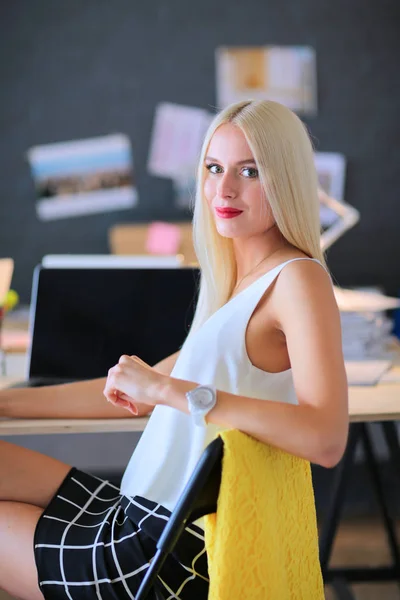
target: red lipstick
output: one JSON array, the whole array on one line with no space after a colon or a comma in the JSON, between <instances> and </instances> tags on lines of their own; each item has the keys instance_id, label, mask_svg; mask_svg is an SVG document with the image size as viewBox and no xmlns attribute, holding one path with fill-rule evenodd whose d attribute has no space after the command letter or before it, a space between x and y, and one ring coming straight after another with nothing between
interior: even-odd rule
<instances>
[{"instance_id":1,"label":"red lipstick","mask_svg":"<svg viewBox=\"0 0 400 600\"><path fill-rule=\"evenodd\" d=\"M219 207L218 207L214 209L216 213L219 217L227 219L228 218L233 218L240 215L243 211L237 209L231 208L225 207L227 208Z\"/></svg>"}]
</instances>

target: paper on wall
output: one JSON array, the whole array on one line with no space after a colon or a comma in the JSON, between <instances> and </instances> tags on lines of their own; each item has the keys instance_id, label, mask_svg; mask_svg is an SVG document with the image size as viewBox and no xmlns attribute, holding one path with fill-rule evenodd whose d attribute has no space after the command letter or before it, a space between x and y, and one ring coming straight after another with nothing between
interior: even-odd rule
<instances>
[{"instance_id":1,"label":"paper on wall","mask_svg":"<svg viewBox=\"0 0 400 600\"><path fill-rule=\"evenodd\" d=\"M279 102L296 112L309 115L315 115L317 111L316 72L316 60L314 48L304 46L255 46L253 47L221 47L216 50L216 81L218 105L221 109L231 103L249 99L260 100L270 99Z\"/></svg>"},{"instance_id":2,"label":"paper on wall","mask_svg":"<svg viewBox=\"0 0 400 600\"><path fill-rule=\"evenodd\" d=\"M27 153L37 193L36 210L38 218L45 221L56 219L130 208L137 204L137 192L134 178L132 152L130 142L127 136L122 133L99 137L32 147Z\"/></svg>"},{"instance_id":3,"label":"paper on wall","mask_svg":"<svg viewBox=\"0 0 400 600\"><path fill-rule=\"evenodd\" d=\"M318 177L320 202L320 218L322 230L321 245L325 251L330 246L347 230L356 224L359 219L359 215L358 211L348 204L343 202L346 162L345 156L340 153L322 152L314 153L314 162Z\"/></svg>"},{"instance_id":4,"label":"paper on wall","mask_svg":"<svg viewBox=\"0 0 400 600\"><path fill-rule=\"evenodd\" d=\"M194 175L190 177L186 177L182 179L174 179L173 184L175 204L178 208L194 210L196 190L196 179Z\"/></svg>"},{"instance_id":5,"label":"paper on wall","mask_svg":"<svg viewBox=\"0 0 400 600\"><path fill-rule=\"evenodd\" d=\"M206 110L169 103L160 103L156 109L152 134L148 164L148 170L152 175L181 180L192 177L195 173L200 152L205 133L213 117Z\"/></svg>"},{"instance_id":6,"label":"paper on wall","mask_svg":"<svg viewBox=\"0 0 400 600\"><path fill-rule=\"evenodd\" d=\"M314 155L314 163L316 168L319 184L326 193L329 196L338 200L342 200L344 196L345 173L346 167L346 160L344 155L340 153L328 152L316 152Z\"/></svg>"}]
</instances>

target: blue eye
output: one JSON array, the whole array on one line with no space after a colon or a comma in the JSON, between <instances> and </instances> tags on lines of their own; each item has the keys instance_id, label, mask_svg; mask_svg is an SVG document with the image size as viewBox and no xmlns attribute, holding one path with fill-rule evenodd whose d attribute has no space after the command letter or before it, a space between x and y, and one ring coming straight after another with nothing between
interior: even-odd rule
<instances>
[{"instance_id":1,"label":"blue eye","mask_svg":"<svg viewBox=\"0 0 400 600\"><path fill-rule=\"evenodd\" d=\"M258 173L259 174L257 169L248 167L246 167L242 170L242 174L243 173L247 172L249 174L245 175L245 176L249 178L254 178L258 177Z\"/></svg>"},{"instance_id":2,"label":"blue eye","mask_svg":"<svg viewBox=\"0 0 400 600\"><path fill-rule=\"evenodd\" d=\"M214 163L211 163L206 165L206 169L210 172L214 174L218 174L222 172L222 168L218 165Z\"/></svg>"}]
</instances>

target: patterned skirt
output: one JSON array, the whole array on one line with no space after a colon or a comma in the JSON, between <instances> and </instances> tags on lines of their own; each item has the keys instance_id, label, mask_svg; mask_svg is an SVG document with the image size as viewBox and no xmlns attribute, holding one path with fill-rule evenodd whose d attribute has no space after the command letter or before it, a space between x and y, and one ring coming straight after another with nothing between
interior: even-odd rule
<instances>
[{"instance_id":1,"label":"patterned skirt","mask_svg":"<svg viewBox=\"0 0 400 600\"><path fill-rule=\"evenodd\" d=\"M34 537L34 549L40 587L45 599L52 600L115 600L133 599L156 551L156 543L170 515L169 511L160 505L141 497L129 498L121 495L119 489L109 482L72 468L39 520ZM203 530L194 524L186 527L172 555L168 557L162 568L157 581L157 594L149 595L149 599L207 600L209 583Z\"/></svg>"}]
</instances>

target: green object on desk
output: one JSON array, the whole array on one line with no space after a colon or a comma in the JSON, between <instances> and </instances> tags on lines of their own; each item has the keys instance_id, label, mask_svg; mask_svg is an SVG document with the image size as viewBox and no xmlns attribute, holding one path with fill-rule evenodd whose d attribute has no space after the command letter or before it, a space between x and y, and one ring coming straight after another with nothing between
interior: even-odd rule
<instances>
[{"instance_id":1,"label":"green object on desk","mask_svg":"<svg viewBox=\"0 0 400 600\"><path fill-rule=\"evenodd\" d=\"M19 297L18 293L14 290L10 289L7 293L0 306L1 315L3 316L4 312L6 312L12 309L17 305L19 301Z\"/></svg>"}]
</instances>

